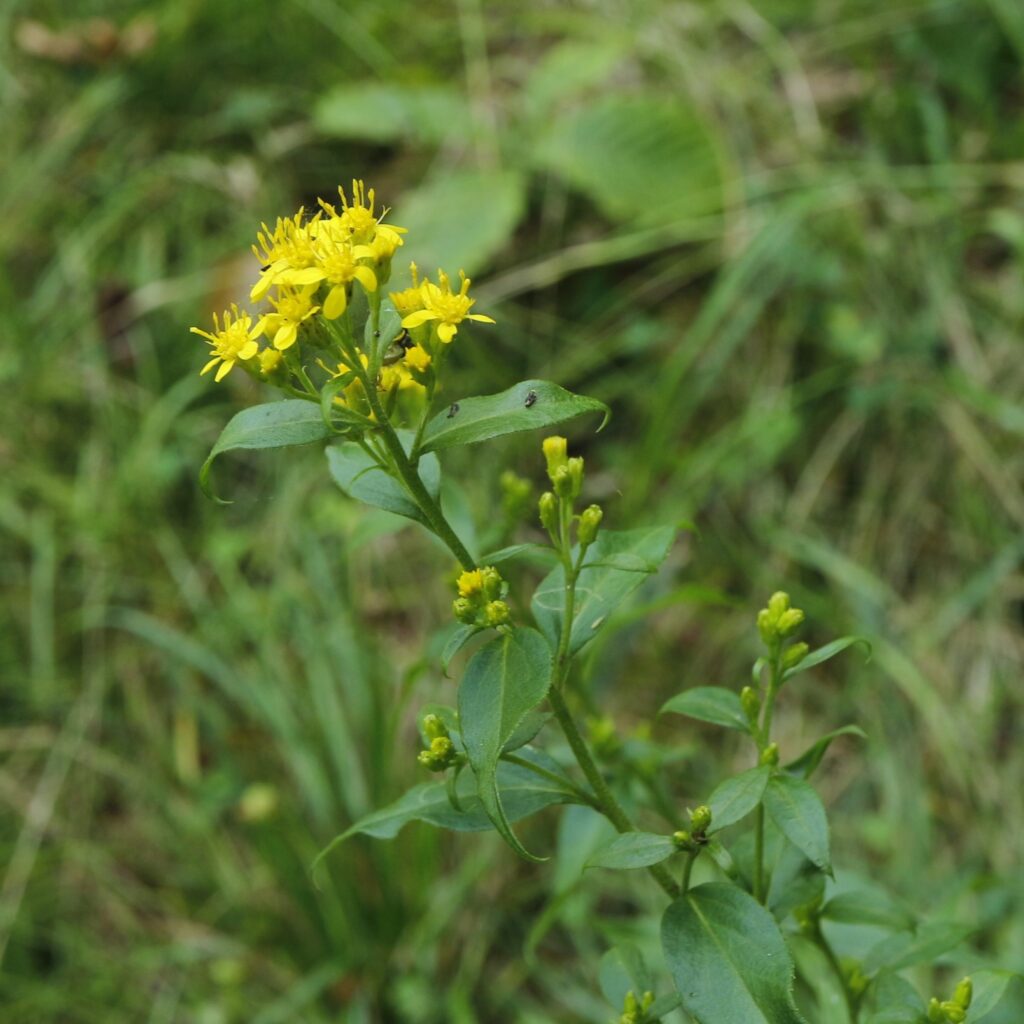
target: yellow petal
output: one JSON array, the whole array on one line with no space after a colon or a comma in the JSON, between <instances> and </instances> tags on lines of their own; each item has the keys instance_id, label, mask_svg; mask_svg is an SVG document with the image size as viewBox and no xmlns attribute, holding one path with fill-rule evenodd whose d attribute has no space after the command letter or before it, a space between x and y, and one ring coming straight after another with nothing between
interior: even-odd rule
<instances>
[{"instance_id":1,"label":"yellow petal","mask_svg":"<svg viewBox=\"0 0 1024 1024\"><path fill-rule=\"evenodd\" d=\"M375 292L377 288L377 279L373 272L369 267L359 266L353 270L353 276L358 279L365 289L370 292Z\"/></svg>"},{"instance_id":2,"label":"yellow petal","mask_svg":"<svg viewBox=\"0 0 1024 1024\"><path fill-rule=\"evenodd\" d=\"M250 291L250 300L255 302L260 300L265 297L273 283L273 280L276 275L273 272L269 271L262 275Z\"/></svg>"},{"instance_id":3,"label":"yellow petal","mask_svg":"<svg viewBox=\"0 0 1024 1024\"><path fill-rule=\"evenodd\" d=\"M437 329L438 338L445 343L450 343L457 332L457 325L446 322L439 325Z\"/></svg>"},{"instance_id":4,"label":"yellow petal","mask_svg":"<svg viewBox=\"0 0 1024 1024\"><path fill-rule=\"evenodd\" d=\"M341 316L345 311L347 304L347 298L346 287L343 285L335 285L328 294L324 302L323 309L323 313L326 319L333 320Z\"/></svg>"},{"instance_id":5,"label":"yellow petal","mask_svg":"<svg viewBox=\"0 0 1024 1024\"><path fill-rule=\"evenodd\" d=\"M402 327L408 329L414 328L420 326L428 321L440 319L438 314L430 310L422 310L411 313L402 320Z\"/></svg>"},{"instance_id":6,"label":"yellow petal","mask_svg":"<svg viewBox=\"0 0 1024 1024\"><path fill-rule=\"evenodd\" d=\"M302 286L315 284L327 277L325 271L315 267L294 270L290 269L280 273L278 277L278 283L294 286Z\"/></svg>"},{"instance_id":7,"label":"yellow petal","mask_svg":"<svg viewBox=\"0 0 1024 1024\"><path fill-rule=\"evenodd\" d=\"M200 375L204 375L218 363L221 357L215 357L206 364L200 372Z\"/></svg>"},{"instance_id":8,"label":"yellow petal","mask_svg":"<svg viewBox=\"0 0 1024 1024\"><path fill-rule=\"evenodd\" d=\"M189 332L196 334L205 338L212 342L216 342L216 338L212 334L197 327L191 327Z\"/></svg>"},{"instance_id":9,"label":"yellow petal","mask_svg":"<svg viewBox=\"0 0 1024 1024\"><path fill-rule=\"evenodd\" d=\"M247 360L253 357L257 352L259 347L257 342L255 340L251 340L238 352L238 358L242 360Z\"/></svg>"},{"instance_id":10,"label":"yellow petal","mask_svg":"<svg viewBox=\"0 0 1024 1024\"><path fill-rule=\"evenodd\" d=\"M297 325L292 322L286 322L276 331L273 341L274 347L282 351L293 345L297 337Z\"/></svg>"},{"instance_id":11,"label":"yellow petal","mask_svg":"<svg viewBox=\"0 0 1024 1024\"><path fill-rule=\"evenodd\" d=\"M222 363L215 376L215 381L220 382L233 367L236 361L232 360L227 360Z\"/></svg>"},{"instance_id":12,"label":"yellow petal","mask_svg":"<svg viewBox=\"0 0 1024 1024\"><path fill-rule=\"evenodd\" d=\"M488 316L480 314L468 314L466 318L474 321L486 323L495 324L495 320Z\"/></svg>"}]
</instances>

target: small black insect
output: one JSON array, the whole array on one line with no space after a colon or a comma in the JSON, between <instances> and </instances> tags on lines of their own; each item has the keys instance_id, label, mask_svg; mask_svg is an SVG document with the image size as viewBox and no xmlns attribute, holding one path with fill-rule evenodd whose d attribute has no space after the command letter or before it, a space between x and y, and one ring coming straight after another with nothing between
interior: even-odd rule
<instances>
[{"instance_id":1,"label":"small black insect","mask_svg":"<svg viewBox=\"0 0 1024 1024\"><path fill-rule=\"evenodd\" d=\"M452 418L456 415L459 410L459 403L453 403L450 407L446 418Z\"/></svg>"},{"instance_id":2,"label":"small black insect","mask_svg":"<svg viewBox=\"0 0 1024 1024\"><path fill-rule=\"evenodd\" d=\"M538 396L537 396L536 392L531 390L528 393L525 400L525 407L529 408L533 406L537 400Z\"/></svg>"}]
</instances>

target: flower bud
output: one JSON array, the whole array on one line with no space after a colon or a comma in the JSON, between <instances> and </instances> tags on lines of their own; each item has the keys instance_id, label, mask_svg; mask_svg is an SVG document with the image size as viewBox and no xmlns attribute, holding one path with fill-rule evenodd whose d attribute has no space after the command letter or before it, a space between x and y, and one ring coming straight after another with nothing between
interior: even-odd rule
<instances>
[{"instance_id":1,"label":"flower bud","mask_svg":"<svg viewBox=\"0 0 1024 1024\"><path fill-rule=\"evenodd\" d=\"M555 474L562 468L566 467L567 457L567 441L565 437L557 436L550 436L542 441L542 448L547 464L547 471L550 479L555 483Z\"/></svg>"},{"instance_id":2,"label":"flower bud","mask_svg":"<svg viewBox=\"0 0 1024 1024\"><path fill-rule=\"evenodd\" d=\"M785 652L782 659L782 665L784 669L792 669L802 662L809 652L809 645L803 642L799 642L789 647Z\"/></svg>"},{"instance_id":3,"label":"flower bud","mask_svg":"<svg viewBox=\"0 0 1024 1024\"><path fill-rule=\"evenodd\" d=\"M540 496L538 507L541 524L549 533L557 535L558 531L558 502L556 496L551 492L546 492Z\"/></svg>"},{"instance_id":4,"label":"flower bud","mask_svg":"<svg viewBox=\"0 0 1024 1024\"><path fill-rule=\"evenodd\" d=\"M475 610L473 604L468 598L462 597L458 597L453 602L452 608L454 617L460 622L464 624L471 625L475 622Z\"/></svg>"},{"instance_id":5,"label":"flower bud","mask_svg":"<svg viewBox=\"0 0 1024 1024\"><path fill-rule=\"evenodd\" d=\"M963 1024L966 1018L966 1010L958 1004L952 1001L942 1002L940 1008L945 1015L945 1019L951 1024Z\"/></svg>"},{"instance_id":6,"label":"flower bud","mask_svg":"<svg viewBox=\"0 0 1024 1024\"><path fill-rule=\"evenodd\" d=\"M777 622L780 616L790 608L790 599L788 594L777 590L770 598L767 607L770 614L774 622Z\"/></svg>"},{"instance_id":7,"label":"flower bud","mask_svg":"<svg viewBox=\"0 0 1024 1024\"><path fill-rule=\"evenodd\" d=\"M487 625L494 627L507 623L510 618L510 610L506 602L499 600L489 602L485 607L484 614Z\"/></svg>"},{"instance_id":8,"label":"flower bud","mask_svg":"<svg viewBox=\"0 0 1024 1024\"><path fill-rule=\"evenodd\" d=\"M778 636L782 638L788 637L794 633L804 621L804 613L801 609L791 608L781 614L778 619L776 625L776 631Z\"/></svg>"},{"instance_id":9,"label":"flower bud","mask_svg":"<svg viewBox=\"0 0 1024 1024\"><path fill-rule=\"evenodd\" d=\"M745 686L742 690L740 696L740 700L743 712L751 726L755 726L757 724L760 712L761 704L760 698L756 690L750 686Z\"/></svg>"},{"instance_id":10,"label":"flower bud","mask_svg":"<svg viewBox=\"0 0 1024 1024\"><path fill-rule=\"evenodd\" d=\"M937 998L933 997L929 1001L927 1012L927 1019L930 1024L945 1024L945 1015Z\"/></svg>"},{"instance_id":11,"label":"flower bud","mask_svg":"<svg viewBox=\"0 0 1024 1024\"><path fill-rule=\"evenodd\" d=\"M568 459L567 466L569 471L572 488L571 498L574 498L578 496L581 490L584 470L584 461L581 456Z\"/></svg>"},{"instance_id":12,"label":"flower bud","mask_svg":"<svg viewBox=\"0 0 1024 1024\"><path fill-rule=\"evenodd\" d=\"M693 847L692 837L689 831L680 830L673 833L672 839L674 844L678 849L685 850L691 850Z\"/></svg>"},{"instance_id":13,"label":"flower bud","mask_svg":"<svg viewBox=\"0 0 1024 1024\"><path fill-rule=\"evenodd\" d=\"M478 594L482 591L484 582L482 571L478 569L463 571L459 577L457 583L458 592L461 597L468 598L472 597Z\"/></svg>"},{"instance_id":14,"label":"flower bud","mask_svg":"<svg viewBox=\"0 0 1024 1024\"><path fill-rule=\"evenodd\" d=\"M423 732L429 740L433 740L439 737L448 737L449 733L448 729L443 720L436 714L431 713L424 716L422 723Z\"/></svg>"},{"instance_id":15,"label":"flower bud","mask_svg":"<svg viewBox=\"0 0 1024 1024\"><path fill-rule=\"evenodd\" d=\"M759 764L763 765L774 766L779 763L779 749L777 743L773 742L760 754Z\"/></svg>"},{"instance_id":16,"label":"flower bud","mask_svg":"<svg viewBox=\"0 0 1024 1024\"><path fill-rule=\"evenodd\" d=\"M555 492L558 497L567 500L571 500L573 496L573 484L572 477L568 465L562 465L555 470L551 477Z\"/></svg>"},{"instance_id":17,"label":"flower bud","mask_svg":"<svg viewBox=\"0 0 1024 1024\"><path fill-rule=\"evenodd\" d=\"M498 571L492 567L486 567L481 570L482 586L484 595L487 599L492 601L500 597L503 583L502 577Z\"/></svg>"},{"instance_id":18,"label":"flower bud","mask_svg":"<svg viewBox=\"0 0 1024 1024\"><path fill-rule=\"evenodd\" d=\"M965 1009L969 1008L972 999L973 991L973 985L970 977L965 977L957 985L952 998L953 1002Z\"/></svg>"},{"instance_id":19,"label":"flower bud","mask_svg":"<svg viewBox=\"0 0 1024 1024\"><path fill-rule=\"evenodd\" d=\"M704 834L711 823L712 819L712 813L710 809L707 805L701 805L691 812L690 817L690 822L693 833L698 834Z\"/></svg>"},{"instance_id":20,"label":"flower bud","mask_svg":"<svg viewBox=\"0 0 1024 1024\"><path fill-rule=\"evenodd\" d=\"M588 546L593 543L596 538L603 515L602 509L596 505L591 505L581 513L577 531L578 539L581 545Z\"/></svg>"},{"instance_id":21,"label":"flower bud","mask_svg":"<svg viewBox=\"0 0 1024 1024\"><path fill-rule=\"evenodd\" d=\"M759 611L757 618L757 625L761 638L766 645L771 645L775 639L774 621L769 610L766 608Z\"/></svg>"}]
</instances>

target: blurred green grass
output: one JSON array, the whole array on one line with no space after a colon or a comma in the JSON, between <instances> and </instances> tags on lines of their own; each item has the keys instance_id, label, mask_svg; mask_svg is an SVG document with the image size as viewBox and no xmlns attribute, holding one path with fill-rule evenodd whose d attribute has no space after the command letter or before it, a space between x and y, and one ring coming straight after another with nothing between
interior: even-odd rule
<instances>
[{"instance_id":1,"label":"blurred green grass","mask_svg":"<svg viewBox=\"0 0 1024 1024\"><path fill-rule=\"evenodd\" d=\"M876 638L874 658L833 663L783 709L778 728L787 748L850 720L867 729L868 746L837 745L823 777L841 865L887 881L921 911L952 911L979 927L973 955L1011 965L1023 962L1021 694L1024 247L1024 14L1007 0L794 3L482 4L467 0L431 11L396 0L350 9L319 0L270 5L94 2L10 7L0 14L0 227L3 403L0 407L0 699L1 997L11 1021L602 1021L592 965L610 935L633 929L630 908L655 905L642 884L610 892L572 872L571 833L552 869L519 868L487 837L443 837L416 827L391 845L354 841L314 886L307 869L318 848L353 818L416 780L413 711L453 688L421 652L424 633L445 619L445 556L423 538L344 502L313 451L223 468L234 507L214 508L197 491L195 473L223 421L259 396L247 380L209 387L187 328L244 291L254 227L361 175L418 235L408 255L477 274L480 307L498 317L497 331L460 338L452 395L493 391L532 374L608 400L616 415L602 436L579 438L610 523L692 519L701 531L680 545L649 628L627 619L594 656L597 687L625 731L683 686L740 682L753 651L751 615L781 585L809 612L811 640L860 631ZM662 722L656 738L681 745L679 767L665 785L681 801L699 799L740 753L717 735ZM529 440L449 460L480 522L496 499L498 455L536 480L536 447ZM559 899L531 933L531 923L553 890Z\"/></svg>"}]
</instances>

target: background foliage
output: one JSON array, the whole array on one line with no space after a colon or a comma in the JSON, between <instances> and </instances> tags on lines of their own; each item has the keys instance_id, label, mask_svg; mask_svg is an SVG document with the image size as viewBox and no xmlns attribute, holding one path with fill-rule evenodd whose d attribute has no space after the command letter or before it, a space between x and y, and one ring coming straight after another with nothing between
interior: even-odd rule
<instances>
[{"instance_id":1,"label":"background foliage","mask_svg":"<svg viewBox=\"0 0 1024 1024\"><path fill-rule=\"evenodd\" d=\"M873 636L873 660L838 659L780 713L783 749L847 720L861 724L870 740L836 743L822 772L839 870L886 881L920 911L945 910L974 928L954 967L1024 964L1021 690L1024 249L1024 13L1009 0L614 2L449 4L161 0L148 4L41 1L0 11L0 310L0 380L0 576L0 804L0 995L11 1020L117 1021L565 1021L606 1019L593 965L612 937L636 932L634 910L655 902L648 881L579 870L603 833L584 809L562 816L556 858L542 869L517 863L492 835L448 837L415 825L396 844L351 841L312 887L307 866L328 838L417 779L414 709L453 690L420 640L447 615L448 558L420 534L343 499L312 449L221 470L236 503L225 511L200 495L195 475L222 422L256 397L240 374L216 389L197 376L203 353L185 329L240 294L253 269L246 251L257 224L365 175L411 230L423 263L479 273L479 303L500 326L458 337L455 394L495 392L524 377L543 377L609 402L616 416L600 438L582 435L592 493L614 526L691 519L699 528L645 597L659 613L641 634L628 615L592 655L621 740L638 757L652 741L677 747L677 771L663 785L678 803L700 801L724 770L746 766L732 740L677 718L644 731L647 714L683 687L737 682L754 652L753 611L780 585L809 613L811 641L846 632ZM538 481L541 461L531 440L460 453L466 514L489 517L503 460ZM529 848L544 850L555 815L522 828Z\"/></svg>"}]
</instances>

